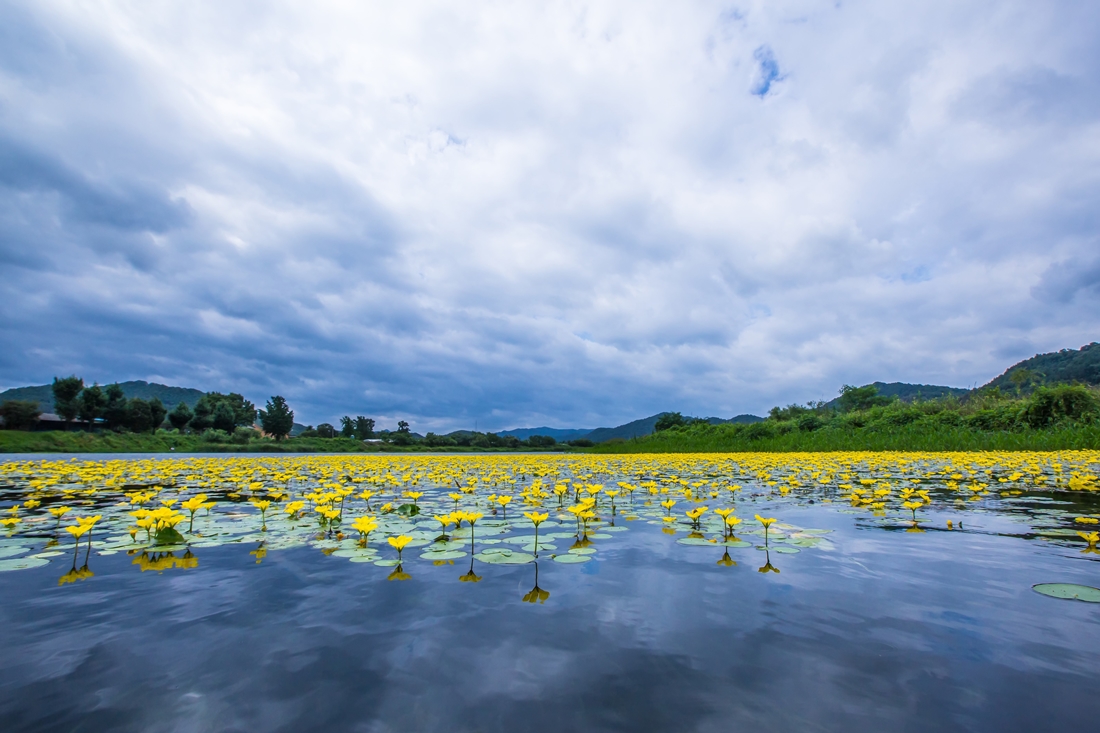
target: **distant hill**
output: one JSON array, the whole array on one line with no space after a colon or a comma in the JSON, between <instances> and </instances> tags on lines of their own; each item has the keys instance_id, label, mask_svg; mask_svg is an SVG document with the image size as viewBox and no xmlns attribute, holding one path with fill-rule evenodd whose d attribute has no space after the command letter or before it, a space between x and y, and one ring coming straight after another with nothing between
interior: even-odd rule
<instances>
[{"instance_id":1,"label":"distant hill","mask_svg":"<svg viewBox=\"0 0 1100 733\"><path fill-rule=\"evenodd\" d=\"M175 387L138 380L119 383L127 398L139 398L147 400L157 398L170 410L179 403L184 402L192 409L204 393L200 390L189 388ZM54 403L51 385L41 385L9 389L0 394L0 401L15 400L37 401L42 412L53 412Z\"/></svg>"},{"instance_id":2,"label":"distant hill","mask_svg":"<svg viewBox=\"0 0 1100 733\"><path fill-rule=\"evenodd\" d=\"M910 402L918 400L929 400L952 396L961 397L969 393L970 389L936 385L914 384L897 382L893 383L876 382L872 383L878 390L879 395L898 399L903 402ZM839 405L839 397L826 403L826 407L836 409Z\"/></svg>"},{"instance_id":3,"label":"distant hill","mask_svg":"<svg viewBox=\"0 0 1100 733\"><path fill-rule=\"evenodd\" d=\"M998 387L1003 391L1014 392L1018 383L1013 381L1014 372L1026 369L1026 379L1020 381L1021 387L1024 391L1029 391L1036 386L1054 383L1070 383L1077 382L1092 385L1100 385L1100 343L1093 342L1078 350L1066 349L1056 352L1040 354L1017 363L983 387Z\"/></svg>"},{"instance_id":4,"label":"distant hill","mask_svg":"<svg viewBox=\"0 0 1100 733\"><path fill-rule=\"evenodd\" d=\"M521 440L525 440L534 435L551 437L560 442L587 437L592 431L592 429L561 429L546 427L514 429L499 432L498 435L505 436L513 436Z\"/></svg>"}]
</instances>

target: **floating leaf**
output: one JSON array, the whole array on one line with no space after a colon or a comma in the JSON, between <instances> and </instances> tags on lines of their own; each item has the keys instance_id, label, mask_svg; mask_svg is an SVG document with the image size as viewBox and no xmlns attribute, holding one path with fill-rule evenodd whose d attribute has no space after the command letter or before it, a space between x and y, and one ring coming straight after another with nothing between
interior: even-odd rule
<instances>
[{"instance_id":1,"label":"floating leaf","mask_svg":"<svg viewBox=\"0 0 1100 733\"><path fill-rule=\"evenodd\" d=\"M49 563L48 559L29 557L24 558L17 558L0 560L0 572L28 569L43 566Z\"/></svg>"},{"instance_id":2,"label":"floating leaf","mask_svg":"<svg viewBox=\"0 0 1100 733\"><path fill-rule=\"evenodd\" d=\"M1100 603L1100 589L1088 586L1064 583L1045 583L1033 585L1033 590L1044 595L1055 598L1082 601L1092 603Z\"/></svg>"},{"instance_id":3,"label":"floating leaf","mask_svg":"<svg viewBox=\"0 0 1100 733\"><path fill-rule=\"evenodd\" d=\"M30 548L17 546L9 546L7 547L0 547L0 558L8 558L28 552Z\"/></svg>"},{"instance_id":4,"label":"floating leaf","mask_svg":"<svg viewBox=\"0 0 1100 733\"><path fill-rule=\"evenodd\" d=\"M558 563L569 564L577 564L590 561L592 557L588 555L568 554L554 556L553 560Z\"/></svg>"}]
</instances>

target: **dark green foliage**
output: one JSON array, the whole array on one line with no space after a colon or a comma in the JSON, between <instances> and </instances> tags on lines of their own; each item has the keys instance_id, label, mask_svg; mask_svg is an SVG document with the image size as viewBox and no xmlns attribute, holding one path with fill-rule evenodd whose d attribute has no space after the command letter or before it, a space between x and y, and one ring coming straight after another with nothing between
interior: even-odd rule
<instances>
[{"instance_id":1,"label":"dark green foliage","mask_svg":"<svg viewBox=\"0 0 1100 733\"><path fill-rule=\"evenodd\" d=\"M453 438L446 436L442 436L438 435L433 432L428 432L425 436L423 443L430 447L438 447L453 446L457 445L457 441Z\"/></svg>"},{"instance_id":2,"label":"dark green foliage","mask_svg":"<svg viewBox=\"0 0 1100 733\"><path fill-rule=\"evenodd\" d=\"M293 427L294 414L287 404L285 399L281 396L276 395L267 400L266 409L259 412L260 421L265 433L273 437L277 440L281 440L287 437ZM334 433L330 424L328 428Z\"/></svg>"},{"instance_id":3,"label":"dark green foliage","mask_svg":"<svg viewBox=\"0 0 1100 733\"><path fill-rule=\"evenodd\" d=\"M0 407L0 415L4 420L4 428L10 430L31 430L37 424L41 411L37 402L28 400L7 400Z\"/></svg>"},{"instance_id":4,"label":"dark green foliage","mask_svg":"<svg viewBox=\"0 0 1100 733\"><path fill-rule=\"evenodd\" d=\"M1030 427L1037 428L1046 427L1058 421L1092 421L1100 414L1100 401L1092 391L1082 385L1063 385L1054 387L1041 387L1035 390L1024 411L1024 417Z\"/></svg>"},{"instance_id":5,"label":"dark green foliage","mask_svg":"<svg viewBox=\"0 0 1100 733\"><path fill-rule=\"evenodd\" d=\"M168 419L173 428L182 431L190 423L194 416L191 410L186 403L180 402L168 415Z\"/></svg>"},{"instance_id":6,"label":"dark green foliage","mask_svg":"<svg viewBox=\"0 0 1100 733\"><path fill-rule=\"evenodd\" d=\"M328 439L329 438L336 438L337 432L334 426L328 423L322 423L317 426L316 431L319 437Z\"/></svg>"},{"instance_id":7,"label":"dark green foliage","mask_svg":"<svg viewBox=\"0 0 1100 733\"><path fill-rule=\"evenodd\" d=\"M550 436L532 435L526 441L529 446L535 448L546 448L555 446L557 442L556 439Z\"/></svg>"},{"instance_id":8,"label":"dark green foliage","mask_svg":"<svg viewBox=\"0 0 1100 733\"><path fill-rule=\"evenodd\" d=\"M371 439L375 437L375 420L361 415L355 418L353 433L354 437L361 440Z\"/></svg>"},{"instance_id":9,"label":"dark green foliage","mask_svg":"<svg viewBox=\"0 0 1100 733\"><path fill-rule=\"evenodd\" d=\"M158 429L164 424L167 414L167 410L158 398L153 398L148 400L152 417L153 429Z\"/></svg>"},{"instance_id":10,"label":"dark green foliage","mask_svg":"<svg viewBox=\"0 0 1100 733\"><path fill-rule=\"evenodd\" d=\"M397 433L409 434L411 431L410 426L408 422L402 420L398 422Z\"/></svg>"},{"instance_id":11,"label":"dark green foliage","mask_svg":"<svg viewBox=\"0 0 1100 733\"><path fill-rule=\"evenodd\" d=\"M341 436L345 438L350 438L355 437L356 430L355 421L349 416L346 415L340 418L340 422L341 426L340 431Z\"/></svg>"},{"instance_id":12,"label":"dark green foliage","mask_svg":"<svg viewBox=\"0 0 1100 733\"><path fill-rule=\"evenodd\" d=\"M94 425L96 419L103 417L107 402L106 396L97 383L92 386L85 388L80 395L80 401L79 418L90 426Z\"/></svg>"},{"instance_id":13,"label":"dark green foliage","mask_svg":"<svg viewBox=\"0 0 1100 733\"><path fill-rule=\"evenodd\" d=\"M256 418L256 412L254 404L244 399L242 395L235 393L224 394L216 392L210 392L203 395L197 402L194 409L194 416L191 423L192 430L201 431L212 427L230 433L238 426L251 426ZM228 410L228 418L225 409L221 411L219 419L219 410L222 406Z\"/></svg>"},{"instance_id":14,"label":"dark green foliage","mask_svg":"<svg viewBox=\"0 0 1100 733\"><path fill-rule=\"evenodd\" d=\"M859 387L848 385L842 386L838 403L839 409L843 412L848 412L860 410L866 410L876 406L880 406L888 404L893 400L889 397L880 395L876 386L872 384Z\"/></svg>"},{"instance_id":15,"label":"dark green foliage","mask_svg":"<svg viewBox=\"0 0 1100 733\"><path fill-rule=\"evenodd\" d=\"M586 438L581 438L568 441L568 444L575 447L579 447L584 448L591 447L595 445L594 441Z\"/></svg>"},{"instance_id":16,"label":"dark green foliage","mask_svg":"<svg viewBox=\"0 0 1100 733\"><path fill-rule=\"evenodd\" d=\"M163 404L176 404L182 401L192 408L203 394L200 390L172 386L136 380L123 382L120 385L125 397L130 398L138 397L147 400L155 398L160 399ZM0 393L0 401L7 399L15 399L37 401L42 412L55 412L54 401L51 385L41 385L15 388Z\"/></svg>"},{"instance_id":17,"label":"dark green foliage","mask_svg":"<svg viewBox=\"0 0 1100 733\"><path fill-rule=\"evenodd\" d=\"M219 401L215 405L211 419L211 424L214 429L222 431L228 434L235 430L237 424L236 417L232 408L227 402Z\"/></svg>"},{"instance_id":18,"label":"dark green foliage","mask_svg":"<svg viewBox=\"0 0 1100 733\"><path fill-rule=\"evenodd\" d=\"M68 423L75 419L80 410L79 396L83 388L83 379L73 376L59 379L55 377L51 386L54 399L54 409L56 414L63 419L67 427Z\"/></svg>"},{"instance_id":19,"label":"dark green foliage","mask_svg":"<svg viewBox=\"0 0 1100 733\"><path fill-rule=\"evenodd\" d=\"M102 414L109 429L118 430L126 426L129 418L127 400L121 387L117 382L107 386L104 394L106 403Z\"/></svg>"},{"instance_id":20,"label":"dark green foliage","mask_svg":"<svg viewBox=\"0 0 1100 733\"><path fill-rule=\"evenodd\" d=\"M126 427L132 431L138 433L150 431L156 427L153 421L153 416L150 404L145 400L138 398L129 400L127 407L127 412Z\"/></svg>"},{"instance_id":21,"label":"dark green foliage","mask_svg":"<svg viewBox=\"0 0 1100 733\"><path fill-rule=\"evenodd\" d=\"M661 414L654 425L654 432L659 432L673 428L685 426L687 422L680 412L667 412Z\"/></svg>"}]
</instances>

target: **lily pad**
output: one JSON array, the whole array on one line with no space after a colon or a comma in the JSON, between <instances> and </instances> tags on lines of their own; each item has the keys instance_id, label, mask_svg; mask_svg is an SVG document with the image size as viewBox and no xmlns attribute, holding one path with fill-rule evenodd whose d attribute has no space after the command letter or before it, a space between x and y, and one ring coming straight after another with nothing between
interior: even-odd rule
<instances>
[{"instance_id":1,"label":"lily pad","mask_svg":"<svg viewBox=\"0 0 1100 733\"><path fill-rule=\"evenodd\" d=\"M728 540L724 542L716 543L722 546L734 548L740 548L751 547L752 543L747 542L743 540Z\"/></svg>"},{"instance_id":2,"label":"lily pad","mask_svg":"<svg viewBox=\"0 0 1100 733\"><path fill-rule=\"evenodd\" d=\"M1100 589L1093 587L1075 584L1061 583L1044 583L1034 585L1033 590L1044 595L1055 598L1082 601L1092 603L1100 603Z\"/></svg>"},{"instance_id":3,"label":"lily pad","mask_svg":"<svg viewBox=\"0 0 1100 733\"><path fill-rule=\"evenodd\" d=\"M480 561L491 564L525 564L535 561L535 556L521 552L515 552L508 550L490 552L486 551L473 556Z\"/></svg>"},{"instance_id":4,"label":"lily pad","mask_svg":"<svg viewBox=\"0 0 1100 733\"><path fill-rule=\"evenodd\" d=\"M398 560L394 559L383 559L374 561L374 565L382 567L393 567L399 564Z\"/></svg>"},{"instance_id":5,"label":"lily pad","mask_svg":"<svg viewBox=\"0 0 1100 733\"><path fill-rule=\"evenodd\" d=\"M17 546L10 546L8 547L0 547L0 558L8 558L28 552L30 548Z\"/></svg>"},{"instance_id":6,"label":"lily pad","mask_svg":"<svg viewBox=\"0 0 1100 733\"><path fill-rule=\"evenodd\" d=\"M592 547L580 547L578 548L573 548L567 551L569 554L580 555L591 555L596 553L598 551Z\"/></svg>"},{"instance_id":7,"label":"lily pad","mask_svg":"<svg viewBox=\"0 0 1100 733\"><path fill-rule=\"evenodd\" d=\"M465 557L466 553L458 550L453 550L433 551L435 550L421 553L420 558L422 559L434 561L439 560L450 560Z\"/></svg>"},{"instance_id":8,"label":"lily pad","mask_svg":"<svg viewBox=\"0 0 1100 733\"><path fill-rule=\"evenodd\" d=\"M784 546L779 547L774 547L770 549L775 552L783 554L794 554L800 552L800 549L796 547Z\"/></svg>"},{"instance_id":9,"label":"lily pad","mask_svg":"<svg viewBox=\"0 0 1100 733\"><path fill-rule=\"evenodd\" d=\"M577 564L590 561L592 557L587 555L567 554L558 555L553 558L555 562L566 564Z\"/></svg>"},{"instance_id":10,"label":"lily pad","mask_svg":"<svg viewBox=\"0 0 1100 733\"><path fill-rule=\"evenodd\" d=\"M677 540L678 544L689 546L704 546L708 547L713 546L717 543L705 538L697 537L685 537Z\"/></svg>"},{"instance_id":11,"label":"lily pad","mask_svg":"<svg viewBox=\"0 0 1100 733\"><path fill-rule=\"evenodd\" d=\"M0 572L19 570L43 566L49 564L49 559L30 557L18 558L0 560Z\"/></svg>"}]
</instances>

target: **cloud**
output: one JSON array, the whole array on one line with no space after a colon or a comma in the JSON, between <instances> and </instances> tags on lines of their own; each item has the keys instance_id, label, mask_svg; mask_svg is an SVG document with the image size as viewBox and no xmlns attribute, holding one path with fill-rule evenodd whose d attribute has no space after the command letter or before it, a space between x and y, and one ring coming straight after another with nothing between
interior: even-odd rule
<instances>
[{"instance_id":1,"label":"cloud","mask_svg":"<svg viewBox=\"0 0 1100 733\"><path fill-rule=\"evenodd\" d=\"M1100 13L1085 5L974 2L909 6L691 3L672 9L658 3L531 7L314 5L96 7L49 3L9 3L0 13L0 294L0 385L15 386L74 372L101 382L134 378L244 393L257 402L282 393L305 422L332 421L343 413L374 415L386 426L406 418L419 430L523 425L611 425L666 409L726 416L834 394L840 384L896 380L969 386L1003 372L1007 343L1047 351L1096 340L1093 270L1098 198L1095 89L1100 75L1093 41Z\"/></svg>"}]
</instances>

